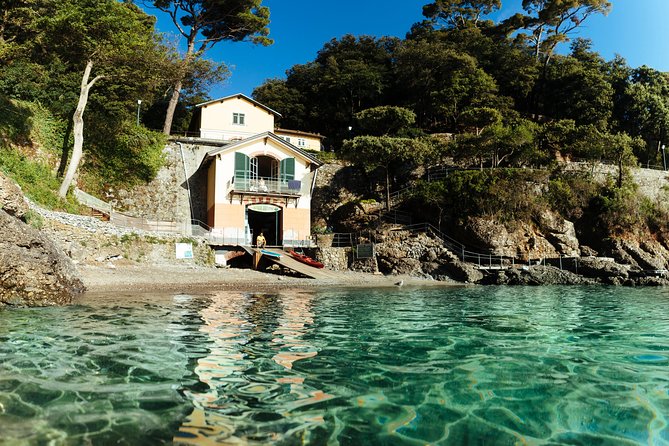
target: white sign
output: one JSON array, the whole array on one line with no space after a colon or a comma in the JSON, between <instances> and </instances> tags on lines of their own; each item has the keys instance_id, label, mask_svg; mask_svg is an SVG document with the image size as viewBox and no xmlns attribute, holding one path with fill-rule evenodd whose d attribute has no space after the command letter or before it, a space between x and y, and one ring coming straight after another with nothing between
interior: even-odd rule
<instances>
[{"instance_id":1,"label":"white sign","mask_svg":"<svg viewBox=\"0 0 669 446\"><path fill-rule=\"evenodd\" d=\"M193 251L191 243L175 243L176 253L176 259L193 259Z\"/></svg>"}]
</instances>

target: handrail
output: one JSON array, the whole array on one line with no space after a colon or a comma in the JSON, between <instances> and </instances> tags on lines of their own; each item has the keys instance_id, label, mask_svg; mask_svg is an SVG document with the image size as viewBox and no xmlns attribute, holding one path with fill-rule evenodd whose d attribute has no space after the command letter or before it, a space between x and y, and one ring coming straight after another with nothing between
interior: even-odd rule
<instances>
[{"instance_id":1,"label":"handrail","mask_svg":"<svg viewBox=\"0 0 669 446\"><path fill-rule=\"evenodd\" d=\"M77 200L81 203L91 208L109 215L112 211L112 205L77 188L74 189L74 194Z\"/></svg>"},{"instance_id":2,"label":"handrail","mask_svg":"<svg viewBox=\"0 0 669 446\"><path fill-rule=\"evenodd\" d=\"M237 173L234 179L233 186L236 191L263 193L273 193L299 195L301 192L302 185L300 180L283 180L278 178L266 177L245 177Z\"/></svg>"}]
</instances>

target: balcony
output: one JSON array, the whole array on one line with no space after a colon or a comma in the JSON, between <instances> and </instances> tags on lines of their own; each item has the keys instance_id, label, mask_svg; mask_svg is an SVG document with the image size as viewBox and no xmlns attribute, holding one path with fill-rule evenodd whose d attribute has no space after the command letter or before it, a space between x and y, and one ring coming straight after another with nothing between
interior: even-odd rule
<instances>
[{"instance_id":1,"label":"balcony","mask_svg":"<svg viewBox=\"0 0 669 446\"><path fill-rule=\"evenodd\" d=\"M275 178L260 177L258 178L244 178L237 176L233 182L232 193L237 194L253 194L277 196L284 196L299 197L301 193L302 182L298 180L282 180Z\"/></svg>"}]
</instances>

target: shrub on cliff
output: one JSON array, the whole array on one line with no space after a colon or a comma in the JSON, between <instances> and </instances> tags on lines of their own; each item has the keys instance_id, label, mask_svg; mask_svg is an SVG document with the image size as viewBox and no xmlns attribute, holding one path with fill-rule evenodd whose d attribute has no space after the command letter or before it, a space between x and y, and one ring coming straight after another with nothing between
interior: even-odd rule
<instances>
[{"instance_id":1,"label":"shrub on cliff","mask_svg":"<svg viewBox=\"0 0 669 446\"><path fill-rule=\"evenodd\" d=\"M555 175L549 182L544 197L549 207L557 212L564 218L570 221L575 221L581 218L592 199L600 193L602 186L596 182L591 174L582 172L566 172Z\"/></svg>"},{"instance_id":2,"label":"shrub on cliff","mask_svg":"<svg viewBox=\"0 0 669 446\"><path fill-rule=\"evenodd\" d=\"M613 187L609 185L603 188L601 193L592 199L590 209L594 226L600 237L617 237L631 235L666 234L669 217L669 210L664 202L659 200L655 202L641 194L635 183L627 183L620 187Z\"/></svg>"},{"instance_id":3,"label":"shrub on cliff","mask_svg":"<svg viewBox=\"0 0 669 446\"><path fill-rule=\"evenodd\" d=\"M548 172L523 169L493 169L495 170L457 171L453 172L440 182L422 183L418 185L413 195L413 204L420 208L426 208L428 213L441 209L446 217L455 223L463 223L469 216L491 217L508 224L519 221L528 221L534 219L545 207L545 203L540 199L543 186L547 180Z\"/></svg>"}]
</instances>

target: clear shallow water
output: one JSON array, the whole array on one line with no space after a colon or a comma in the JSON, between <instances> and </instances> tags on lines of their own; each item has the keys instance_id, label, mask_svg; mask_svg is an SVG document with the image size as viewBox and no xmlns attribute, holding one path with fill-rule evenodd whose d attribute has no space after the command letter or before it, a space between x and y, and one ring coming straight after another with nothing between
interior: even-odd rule
<instances>
[{"instance_id":1,"label":"clear shallow water","mask_svg":"<svg viewBox=\"0 0 669 446\"><path fill-rule=\"evenodd\" d=\"M0 444L268 444L397 445L450 444L580 444L584 445L669 444L669 290L608 288L487 288L463 289L344 290L266 294L226 292L206 295L158 295L90 297L73 307L0 311Z\"/></svg>"}]
</instances>

